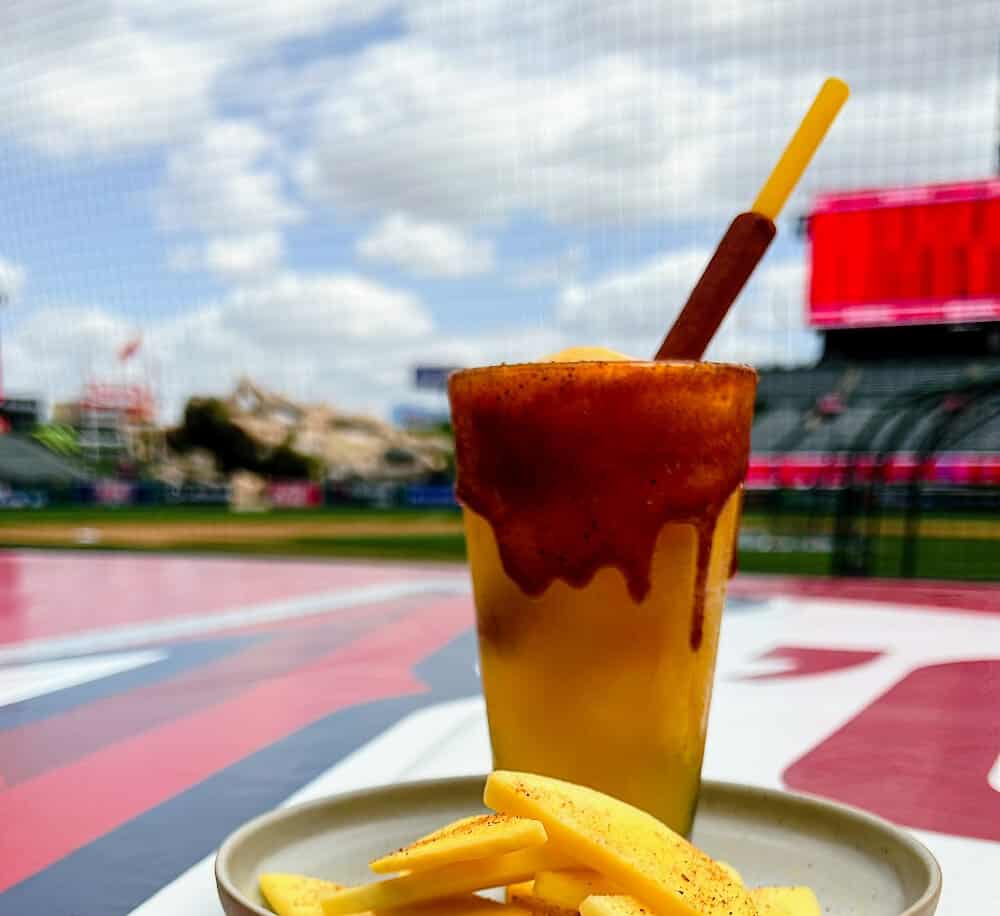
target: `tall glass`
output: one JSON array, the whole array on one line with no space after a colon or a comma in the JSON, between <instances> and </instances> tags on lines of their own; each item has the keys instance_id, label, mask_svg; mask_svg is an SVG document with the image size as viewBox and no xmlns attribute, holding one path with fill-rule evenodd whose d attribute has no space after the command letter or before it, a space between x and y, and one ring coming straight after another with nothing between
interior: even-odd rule
<instances>
[{"instance_id":1,"label":"tall glass","mask_svg":"<svg viewBox=\"0 0 1000 916\"><path fill-rule=\"evenodd\" d=\"M697 799L723 600L733 562L756 385L756 372L744 366L683 362L596 361L495 366L458 372L449 382L458 472L457 492L463 507L477 615L481 667L495 767L537 772L588 785L644 808L681 833L689 832Z\"/></svg>"}]
</instances>

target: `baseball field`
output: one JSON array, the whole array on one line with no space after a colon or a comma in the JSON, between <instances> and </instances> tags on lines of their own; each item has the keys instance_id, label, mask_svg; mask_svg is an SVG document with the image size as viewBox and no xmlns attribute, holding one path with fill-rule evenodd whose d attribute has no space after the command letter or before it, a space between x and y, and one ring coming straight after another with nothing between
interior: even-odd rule
<instances>
[{"instance_id":1,"label":"baseball field","mask_svg":"<svg viewBox=\"0 0 1000 916\"><path fill-rule=\"evenodd\" d=\"M451 510L335 509L286 510L239 514L223 508L157 508L132 507L7 511L0 515L0 546L29 547L324 557L334 556L441 561L464 561L465 551L460 514ZM744 570L757 572L829 574L833 518L788 514L778 517L749 513L744 518L739 566ZM918 576L934 578L1000 579L1000 521L982 516L928 515L921 520L916 569ZM903 548L903 518L889 514L881 520L873 554L875 575L898 576Z\"/></svg>"}]
</instances>

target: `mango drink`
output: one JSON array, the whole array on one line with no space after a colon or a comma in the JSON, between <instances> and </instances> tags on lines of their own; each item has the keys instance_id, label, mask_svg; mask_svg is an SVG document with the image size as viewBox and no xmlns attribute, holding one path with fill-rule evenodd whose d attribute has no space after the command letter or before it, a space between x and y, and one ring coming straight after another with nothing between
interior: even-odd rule
<instances>
[{"instance_id":1,"label":"mango drink","mask_svg":"<svg viewBox=\"0 0 1000 916\"><path fill-rule=\"evenodd\" d=\"M588 785L645 809L676 830L688 833L697 798L722 606L733 561L757 376L749 367L693 362L639 362L602 350L574 350L543 363L487 367L456 373L449 382L458 469L457 493L463 506L477 617L481 666L495 767L540 773Z\"/></svg>"}]
</instances>

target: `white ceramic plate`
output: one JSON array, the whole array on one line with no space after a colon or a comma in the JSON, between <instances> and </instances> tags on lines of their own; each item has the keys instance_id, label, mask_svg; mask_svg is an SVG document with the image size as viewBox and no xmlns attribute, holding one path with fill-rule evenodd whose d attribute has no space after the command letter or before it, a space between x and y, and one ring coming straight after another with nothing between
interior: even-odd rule
<instances>
[{"instance_id":1,"label":"white ceramic plate","mask_svg":"<svg viewBox=\"0 0 1000 916\"><path fill-rule=\"evenodd\" d=\"M703 785L693 837L695 844L738 868L748 885L805 884L813 888L828 916L933 916L941 889L941 872L932 854L907 832L862 811L811 797L731 784L707 782ZM336 796L274 811L247 823L228 838L219 851L215 869L220 898L228 916L269 916L256 884L259 874L270 871L301 873L349 884L373 880L366 862L454 819L482 811L483 776L396 785Z\"/></svg>"}]
</instances>

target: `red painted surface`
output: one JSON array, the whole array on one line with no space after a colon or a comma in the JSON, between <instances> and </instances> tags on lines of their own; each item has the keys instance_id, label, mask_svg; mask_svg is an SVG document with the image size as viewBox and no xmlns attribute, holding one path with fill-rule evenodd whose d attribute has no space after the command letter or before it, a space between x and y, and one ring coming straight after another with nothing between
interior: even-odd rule
<instances>
[{"instance_id":1,"label":"red painted surface","mask_svg":"<svg viewBox=\"0 0 1000 916\"><path fill-rule=\"evenodd\" d=\"M785 646L774 649L759 656L757 661L781 661L786 663L787 667L778 671L747 676L741 680L781 680L836 672L860 666L872 661L885 653L879 650L856 650Z\"/></svg>"},{"instance_id":2,"label":"red painted surface","mask_svg":"<svg viewBox=\"0 0 1000 916\"><path fill-rule=\"evenodd\" d=\"M828 739L787 768L783 776L787 786L856 805L908 826L961 836L1000 841L1000 795L987 780L1000 752L1000 658L987 660L954 662L919 668L909 674Z\"/></svg>"},{"instance_id":3,"label":"red painted surface","mask_svg":"<svg viewBox=\"0 0 1000 916\"><path fill-rule=\"evenodd\" d=\"M0 732L0 785L14 786L120 741L241 695L251 685L283 676L303 667L356 639L361 633L396 621L419 606L414 600L343 610L329 617L314 617L240 631L240 635L257 634L260 640L248 648L175 677L79 706L65 713Z\"/></svg>"},{"instance_id":4,"label":"red painted surface","mask_svg":"<svg viewBox=\"0 0 1000 916\"><path fill-rule=\"evenodd\" d=\"M441 574L434 569L368 564L312 563L276 561L71 553L20 552L0 552L0 644L176 618L208 615L250 605L348 587L409 580Z\"/></svg>"},{"instance_id":5,"label":"red painted surface","mask_svg":"<svg viewBox=\"0 0 1000 916\"><path fill-rule=\"evenodd\" d=\"M37 825L30 831L0 831L0 891L227 766L326 715L355 704L417 693L427 688L410 673L413 665L472 625L471 610L467 599L457 598L426 604L396 623L376 630L291 672L259 681L237 696L131 736L0 793L0 823Z\"/></svg>"},{"instance_id":6,"label":"red painted surface","mask_svg":"<svg viewBox=\"0 0 1000 916\"><path fill-rule=\"evenodd\" d=\"M238 630L261 638L261 643L158 684L147 683L121 695L110 695L0 734L0 824L30 826L25 830L0 830L0 891L220 771L335 711L383 697L414 694L427 688L411 674L413 665L472 625L471 599L465 595L445 600L423 596ZM914 671L853 720L786 769L788 785L857 804L904 823L963 836L1000 839L999 796L985 779L1000 749L1000 659L938 665ZM0 643L206 613L344 588L446 574L466 575L460 568L295 563L121 555L0 552ZM909 606L965 613L971 640L958 657L974 658L980 647L976 627L994 622L974 615L1000 615L1000 588L994 585L740 575L730 584L733 596L764 601L777 596L802 599L803 617L810 615L809 598L904 614ZM748 681L739 690L769 692L754 681L828 675L870 664L882 649L894 654L892 615L876 614L862 649L844 647L854 640L830 632L830 647L781 646L762 657L786 661L787 670ZM826 701L858 708L871 694L841 694L842 680L831 678ZM928 651L933 652L934 632L927 633Z\"/></svg>"},{"instance_id":7,"label":"red painted surface","mask_svg":"<svg viewBox=\"0 0 1000 916\"><path fill-rule=\"evenodd\" d=\"M922 607L930 609L1000 615L1000 586L993 584L966 583L928 580L848 579L740 574L730 584L729 592L735 597L765 599L777 596L811 598L827 600Z\"/></svg>"}]
</instances>

